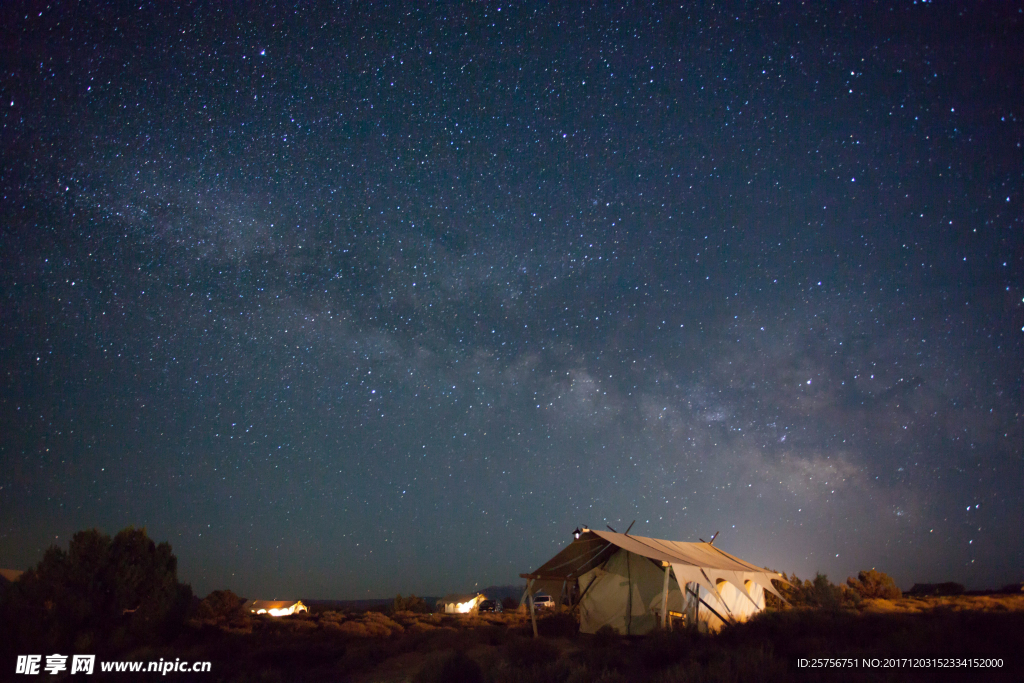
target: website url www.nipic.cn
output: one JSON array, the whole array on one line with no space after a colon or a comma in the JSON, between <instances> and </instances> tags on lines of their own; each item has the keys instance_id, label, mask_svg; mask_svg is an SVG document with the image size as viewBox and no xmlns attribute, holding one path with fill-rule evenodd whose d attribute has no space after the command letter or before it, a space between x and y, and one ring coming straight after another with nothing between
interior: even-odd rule
<instances>
[{"instance_id":1,"label":"website url www.nipic.cn","mask_svg":"<svg viewBox=\"0 0 1024 683\"><path fill-rule=\"evenodd\" d=\"M67 672L72 675L80 673L90 675L96 671L96 655L66 655L54 654L50 655L18 655L15 674L31 675L46 674L54 675ZM211 672L211 662L207 661L190 662L177 659L173 661L161 659L157 661L99 661L100 672L157 673L164 675L171 673Z\"/></svg>"}]
</instances>

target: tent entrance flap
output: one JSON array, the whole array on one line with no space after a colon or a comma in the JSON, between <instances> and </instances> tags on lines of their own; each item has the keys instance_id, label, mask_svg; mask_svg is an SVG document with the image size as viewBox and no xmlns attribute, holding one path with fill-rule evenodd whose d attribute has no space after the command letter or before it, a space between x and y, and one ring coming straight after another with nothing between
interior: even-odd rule
<instances>
[{"instance_id":1,"label":"tent entrance flap","mask_svg":"<svg viewBox=\"0 0 1024 683\"><path fill-rule=\"evenodd\" d=\"M603 566L590 571L579 579L581 597L579 601L580 615L580 629L582 633L595 633L604 626L609 626L619 633L633 635L649 633L657 628L660 614L665 613L674 606L678 609L682 609L683 599L677 583L669 579L666 587L665 571L647 558L619 549Z\"/></svg>"}]
</instances>

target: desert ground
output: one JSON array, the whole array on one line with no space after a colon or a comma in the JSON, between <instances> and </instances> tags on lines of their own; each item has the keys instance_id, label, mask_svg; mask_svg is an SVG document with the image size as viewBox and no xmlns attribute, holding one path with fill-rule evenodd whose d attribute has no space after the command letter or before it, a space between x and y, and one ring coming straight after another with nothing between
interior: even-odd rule
<instances>
[{"instance_id":1,"label":"desert ground","mask_svg":"<svg viewBox=\"0 0 1024 683\"><path fill-rule=\"evenodd\" d=\"M539 616L540 637L534 640L528 614L523 611L478 615L324 611L279 618L238 614L230 618L191 620L182 636L167 648L134 653L138 658L175 657L213 661L213 675L203 680L246 681L349 681L353 682L456 681L522 682L587 681L806 681L949 680L1017 681L1024 675L1024 595L993 595L862 600L855 608L826 609L798 608L770 610L749 621L710 635L687 629L628 638L609 633L581 635L573 612L559 608ZM825 669L797 665L801 659L830 663Z\"/></svg>"}]
</instances>

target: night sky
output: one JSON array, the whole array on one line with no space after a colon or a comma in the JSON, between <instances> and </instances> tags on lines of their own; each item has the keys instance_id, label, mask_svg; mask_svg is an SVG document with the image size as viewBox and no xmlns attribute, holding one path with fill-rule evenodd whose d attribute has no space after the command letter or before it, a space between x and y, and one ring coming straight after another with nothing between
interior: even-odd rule
<instances>
[{"instance_id":1,"label":"night sky","mask_svg":"<svg viewBox=\"0 0 1024 683\"><path fill-rule=\"evenodd\" d=\"M906 2L744 7L543 3L262 7L241 3L2 3L0 27L0 566L26 569L79 529L138 526L174 546L181 576L201 595L222 587L250 597L358 598L446 592L509 583L555 554L579 524L689 542L722 531L716 544L760 566L837 580L875 566L901 584L948 580L991 588L1024 578L1024 156L1024 16L1014 3Z\"/></svg>"}]
</instances>

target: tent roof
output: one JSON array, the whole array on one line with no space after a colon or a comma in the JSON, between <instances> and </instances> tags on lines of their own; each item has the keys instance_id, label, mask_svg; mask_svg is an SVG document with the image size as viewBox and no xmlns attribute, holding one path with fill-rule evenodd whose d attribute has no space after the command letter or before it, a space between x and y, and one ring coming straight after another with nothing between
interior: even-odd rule
<instances>
[{"instance_id":1,"label":"tent roof","mask_svg":"<svg viewBox=\"0 0 1024 683\"><path fill-rule=\"evenodd\" d=\"M522 578L572 580L601 565L619 548L660 562L689 565L706 569L746 572L756 572L774 578L778 575L736 557L705 542L695 543L664 540L604 531L587 530L577 539L536 570Z\"/></svg>"}]
</instances>

